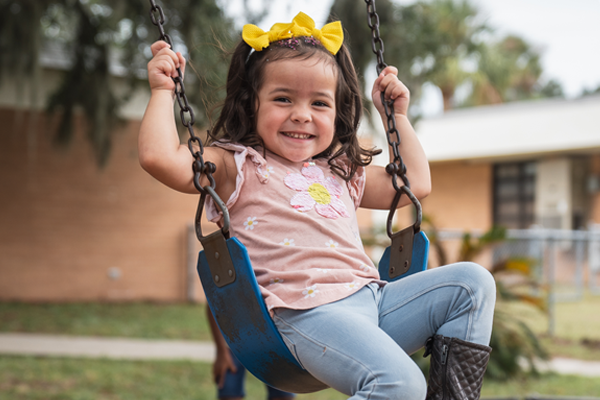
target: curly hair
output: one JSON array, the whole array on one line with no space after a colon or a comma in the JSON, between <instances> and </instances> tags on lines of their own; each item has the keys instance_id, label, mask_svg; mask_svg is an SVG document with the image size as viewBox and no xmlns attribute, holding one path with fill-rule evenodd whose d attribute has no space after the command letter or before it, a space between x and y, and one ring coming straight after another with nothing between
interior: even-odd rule
<instances>
[{"instance_id":1,"label":"curly hair","mask_svg":"<svg viewBox=\"0 0 600 400\"><path fill-rule=\"evenodd\" d=\"M296 38L292 47L284 41L275 42L262 51L252 51L251 47L243 41L239 43L232 54L226 87L226 97L221 107L220 114L210 134L209 142L221 141L237 143L251 147L265 147L256 129L257 123L256 118L258 102L258 93L264 81L264 71L267 62L288 59L305 59L317 57L334 65L337 71L335 132L333 141L326 150L315 156L315 158L327 158L332 172L347 181L353 177L359 167L369 165L372 161L373 156L379 154L382 150L363 148L358 141L357 132L363 109L360 84L348 49L344 44L335 56L312 38ZM334 161L343 155L347 156L348 164L345 169Z\"/></svg>"}]
</instances>

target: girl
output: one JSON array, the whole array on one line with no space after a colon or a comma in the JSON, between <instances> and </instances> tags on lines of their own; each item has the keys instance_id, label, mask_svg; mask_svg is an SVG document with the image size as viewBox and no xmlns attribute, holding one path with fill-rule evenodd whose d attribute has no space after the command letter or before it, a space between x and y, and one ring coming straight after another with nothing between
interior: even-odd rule
<instances>
[{"instance_id":1,"label":"girl","mask_svg":"<svg viewBox=\"0 0 600 400\"><path fill-rule=\"evenodd\" d=\"M320 381L356 399L478 399L483 375L487 363L496 289L491 275L479 265L465 263L429 270L389 284L379 280L378 272L362 249L355 213L357 207L388 209L395 193L385 169L369 164L379 151L360 147L356 137L362 108L360 88L339 21L317 30L311 18L301 12L290 24L275 24L268 33L253 25L245 25L241 41L232 55L225 102L212 132L213 145L205 149L204 159L216 163L217 192L230 209L232 235L246 245L266 304L283 339L300 364ZM151 97L141 127L139 141L140 163L150 174L174 190L198 194L193 184L192 157L186 146L180 144L173 114L175 68L185 66L185 60L162 41L152 45L153 57L148 66ZM430 193L430 178L427 160L407 116L410 91L398 80L396 67L386 67L373 83L372 99L380 115L386 117L379 97L382 92L394 103L396 123L402 139L400 149L415 196L422 199ZM425 345L432 356L429 386L409 355ZM220 224L221 217L212 203L207 205L207 218ZM399 207L410 203L404 195Z\"/></svg>"}]
</instances>

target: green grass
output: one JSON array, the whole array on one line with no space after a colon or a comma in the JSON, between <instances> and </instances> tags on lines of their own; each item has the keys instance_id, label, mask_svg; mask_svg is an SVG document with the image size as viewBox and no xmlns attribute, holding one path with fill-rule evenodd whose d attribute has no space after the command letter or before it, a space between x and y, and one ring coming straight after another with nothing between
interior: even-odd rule
<instances>
[{"instance_id":1,"label":"green grass","mask_svg":"<svg viewBox=\"0 0 600 400\"><path fill-rule=\"evenodd\" d=\"M0 356L0 400L31 399L69 400L104 399L111 400L142 399L215 399L215 388L211 381L210 365L205 363L164 361L148 362L120 361L101 359L84 359ZM98 303L74 304L40 304L0 303L0 331L96 336L111 336L166 339L210 340L204 305L131 303L125 304ZM600 297L587 296L582 302L556 304L556 338L542 337L553 356L564 356L599 361L600 355L600 322ZM600 393L600 379L547 374L537 378L531 376L505 382L485 381L482 393L484 397L522 397L534 393L543 395L596 396ZM541 335L547 330L547 318L533 308L521 305L510 305L513 314L525 320L534 331ZM250 375L247 380L247 400L266 398L264 385ZM297 396L299 400L341 400L347 397L331 389L317 393ZM592 344L584 347L582 339L586 339Z\"/></svg>"},{"instance_id":2,"label":"green grass","mask_svg":"<svg viewBox=\"0 0 600 400\"><path fill-rule=\"evenodd\" d=\"M208 324L206 318L204 305L180 304L120 303L88 303L44 304L0 303L0 332L24 332L92 336L112 336L156 339L211 340Z\"/></svg>"},{"instance_id":3,"label":"green grass","mask_svg":"<svg viewBox=\"0 0 600 400\"><path fill-rule=\"evenodd\" d=\"M556 356L575 358L593 361L600 361L600 296L594 296L586 294L582 301L564 302L555 304L555 331L553 337L548 336L548 316L533 307L521 303L508 304L506 310L523 321L540 337L543 344L552 356Z\"/></svg>"},{"instance_id":4,"label":"green grass","mask_svg":"<svg viewBox=\"0 0 600 400\"><path fill-rule=\"evenodd\" d=\"M44 358L42 357L0 357L0 399L5 400L132 400L143 399L148 400L177 399L200 400L215 398L215 388L211 381L210 365L202 363L188 362L141 362L98 359ZM597 396L600 391L600 379L569 376L543 375L539 378L520 381L515 380L506 382L484 382L482 397L523 397L528 394L537 393L544 395ZM266 398L266 391L263 384L250 376L247 381L247 400L261 400ZM299 395L298 400L342 400L348 397L330 389L319 393Z\"/></svg>"},{"instance_id":5,"label":"green grass","mask_svg":"<svg viewBox=\"0 0 600 400\"><path fill-rule=\"evenodd\" d=\"M180 304L124 303L27 304L21 303L0 303L0 332L21 332L95 336L110 336L161 339L211 340L204 305ZM598 361L600 357L600 296L586 295L583 301L556 304L556 330L554 338L544 336L548 326L548 318L532 307L522 304L510 304L509 310L524 321L537 333L542 337L542 341L552 355Z\"/></svg>"}]
</instances>

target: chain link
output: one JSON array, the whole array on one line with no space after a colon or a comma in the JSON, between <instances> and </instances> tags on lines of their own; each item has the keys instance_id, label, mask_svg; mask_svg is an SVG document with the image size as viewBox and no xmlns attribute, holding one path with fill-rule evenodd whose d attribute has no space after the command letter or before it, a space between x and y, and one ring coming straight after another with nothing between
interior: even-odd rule
<instances>
[{"instance_id":1,"label":"chain link","mask_svg":"<svg viewBox=\"0 0 600 400\"><path fill-rule=\"evenodd\" d=\"M393 99L389 101L385 99L385 93L381 92L381 101L383 105L386 116L386 122L387 126L386 135L389 146L392 148L393 156L392 162L386 166L387 173L391 175L394 188L397 192L401 192L401 186L397 183L398 178L402 179L405 186L410 187L408 179L406 175L406 167L401 157L399 148L400 142L400 136L396 124L394 113ZM387 66L383 58L384 48L384 44L380 36L379 25L379 17L376 11L375 0L365 0L367 8L368 20L368 24L371 30L372 44L372 49L377 58L377 63L376 67L378 76Z\"/></svg>"},{"instance_id":2,"label":"chain link","mask_svg":"<svg viewBox=\"0 0 600 400\"><path fill-rule=\"evenodd\" d=\"M214 189L216 185L212 174L216 171L216 166L210 162L205 163L203 157L204 147L201 140L195 133L193 127L195 120L194 112L187 99L181 68L177 67L178 76L173 79L175 86L175 95L180 108L180 116L182 123L187 129L189 134L188 147L194 159L193 167L194 177L193 181L196 188L199 192L204 193L205 189L201 186L200 179L202 174L205 174L209 181L211 189ZM149 0L151 5L150 14L151 22L158 28L160 36L159 39L167 43L173 48L171 37L165 31L163 25L165 22L165 18L163 10L161 6L156 4L154 0ZM199 152L194 149L194 142L199 146Z\"/></svg>"}]
</instances>

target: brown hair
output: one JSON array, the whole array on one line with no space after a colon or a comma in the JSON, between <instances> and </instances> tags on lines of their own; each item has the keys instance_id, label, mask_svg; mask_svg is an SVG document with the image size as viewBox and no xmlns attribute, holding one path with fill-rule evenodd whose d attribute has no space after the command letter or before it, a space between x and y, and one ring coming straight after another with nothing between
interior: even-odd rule
<instances>
[{"instance_id":1,"label":"brown hair","mask_svg":"<svg viewBox=\"0 0 600 400\"><path fill-rule=\"evenodd\" d=\"M232 55L226 86L226 98L221 108L220 115L210 134L211 142L218 141L233 142L252 147L260 146L264 147L262 140L256 131L256 108L258 93L264 79L265 63L283 59L307 59L314 56L330 62L337 67L336 114L334 139L329 147L314 158L327 158L332 172L346 180L350 180L356 172L358 167L369 165L374 155L381 153L379 149L363 149L358 142L357 131L362 113L362 101L359 81L347 47L343 45L335 56L319 44L315 45L315 40L302 38L294 41L293 50L284 41L272 43L267 49L252 52L252 48L243 41L238 44ZM345 154L350 162L347 168L340 167L334 160Z\"/></svg>"}]
</instances>

